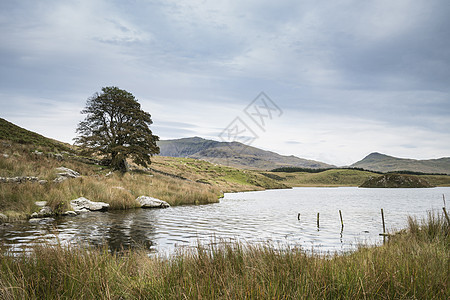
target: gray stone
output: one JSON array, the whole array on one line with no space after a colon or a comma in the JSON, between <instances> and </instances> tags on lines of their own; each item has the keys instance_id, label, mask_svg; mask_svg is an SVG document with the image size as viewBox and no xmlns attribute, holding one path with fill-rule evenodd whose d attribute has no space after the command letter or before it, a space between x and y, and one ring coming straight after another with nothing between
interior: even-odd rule
<instances>
[{"instance_id":1,"label":"gray stone","mask_svg":"<svg viewBox=\"0 0 450 300\"><path fill-rule=\"evenodd\" d=\"M48 181L46 180L39 180L38 183L42 185L46 184Z\"/></svg>"},{"instance_id":2,"label":"gray stone","mask_svg":"<svg viewBox=\"0 0 450 300\"><path fill-rule=\"evenodd\" d=\"M7 221L8 219L9 218L5 215L1 213L0 214L0 223L3 223Z\"/></svg>"},{"instance_id":3,"label":"gray stone","mask_svg":"<svg viewBox=\"0 0 450 300\"><path fill-rule=\"evenodd\" d=\"M145 196L141 196L136 199L136 200L141 206L141 208L166 208L171 206L166 202L162 200L157 199L152 197Z\"/></svg>"},{"instance_id":4,"label":"gray stone","mask_svg":"<svg viewBox=\"0 0 450 300\"><path fill-rule=\"evenodd\" d=\"M58 176L60 177L55 178L53 181L53 182L58 183L60 183L68 179L68 177Z\"/></svg>"},{"instance_id":5,"label":"gray stone","mask_svg":"<svg viewBox=\"0 0 450 300\"><path fill-rule=\"evenodd\" d=\"M80 212L89 211L97 211L106 210L109 208L109 204L102 202L94 202L87 199L83 197L81 197L71 201L70 203L73 209L76 213Z\"/></svg>"},{"instance_id":6,"label":"gray stone","mask_svg":"<svg viewBox=\"0 0 450 300\"><path fill-rule=\"evenodd\" d=\"M36 206L43 207L47 205L47 201L36 201L35 204Z\"/></svg>"},{"instance_id":7,"label":"gray stone","mask_svg":"<svg viewBox=\"0 0 450 300\"><path fill-rule=\"evenodd\" d=\"M37 156L42 156L43 154L43 152L40 152L36 150L35 149L34 154Z\"/></svg>"},{"instance_id":8,"label":"gray stone","mask_svg":"<svg viewBox=\"0 0 450 300\"><path fill-rule=\"evenodd\" d=\"M1 155L5 158L9 158L9 155L7 154L3 154Z\"/></svg>"},{"instance_id":9,"label":"gray stone","mask_svg":"<svg viewBox=\"0 0 450 300\"><path fill-rule=\"evenodd\" d=\"M41 218L51 216L53 215L53 211L49 206L45 206L38 212L38 216Z\"/></svg>"},{"instance_id":10,"label":"gray stone","mask_svg":"<svg viewBox=\"0 0 450 300\"><path fill-rule=\"evenodd\" d=\"M48 217L46 218L33 218L29 219L29 222L33 224L40 224L45 223L52 222L56 219Z\"/></svg>"},{"instance_id":11,"label":"gray stone","mask_svg":"<svg viewBox=\"0 0 450 300\"><path fill-rule=\"evenodd\" d=\"M74 211L67 211L65 212L61 215L68 216L75 216L78 214Z\"/></svg>"},{"instance_id":12,"label":"gray stone","mask_svg":"<svg viewBox=\"0 0 450 300\"><path fill-rule=\"evenodd\" d=\"M58 167L60 168L56 168L56 169L61 172L57 174L60 176L70 178L76 178L82 176L77 172L68 168L62 167Z\"/></svg>"}]
</instances>

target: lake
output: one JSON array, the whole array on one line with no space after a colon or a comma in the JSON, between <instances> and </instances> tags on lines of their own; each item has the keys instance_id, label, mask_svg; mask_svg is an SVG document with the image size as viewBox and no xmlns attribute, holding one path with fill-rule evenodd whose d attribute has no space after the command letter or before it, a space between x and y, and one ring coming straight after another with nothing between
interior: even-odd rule
<instances>
[{"instance_id":1,"label":"lake","mask_svg":"<svg viewBox=\"0 0 450 300\"><path fill-rule=\"evenodd\" d=\"M123 248L142 247L154 253L173 253L177 247L192 246L200 242L206 244L215 240L236 240L253 243L268 242L277 247L302 247L306 250L333 251L341 252L355 249L359 243L378 244L384 240L378 235L383 232L380 209L384 209L386 228L390 231L406 227L408 214L419 218L426 217L428 210L442 212L444 193L447 199L450 194L450 187L443 187L420 189L369 189L353 187L323 188L306 187L289 189L238 193L227 193L220 203L196 206L181 206L164 209L139 209L123 211L97 212L86 213L75 217L64 217L33 224L26 222L13 223L8 226L0 226L0 244L16 253L29 250L32 245L43 242L70 244L108 245L110 250L115 251ZM339 214L340 209L343 215L344 227L342 231ZM317 213L320 213L320 226L317 228Z\"/></svg>"}]
</instances>

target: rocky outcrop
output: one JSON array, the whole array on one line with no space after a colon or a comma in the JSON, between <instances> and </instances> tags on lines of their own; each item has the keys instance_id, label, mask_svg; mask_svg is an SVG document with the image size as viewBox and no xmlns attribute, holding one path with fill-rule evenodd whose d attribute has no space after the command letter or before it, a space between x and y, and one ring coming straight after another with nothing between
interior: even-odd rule
<instances>
[{"instance_id":1,"label":"rocky outcrop","mask_svg":"<svg viewBox=\"0 0 450 300\"><path fill-rule=\"evenodd\" d=\"M81 197L70 201L70 205L72 206L74 212L79 213L91 211L101 211L106 210L110 207L108 203L100 202L94 202L87 199L83 197Z\"/></svg>"},{"instance_id":2,"label":"rocky outcrop","mask_svg":"<svg viewBox=\"0 0 450 300\"><path fill-rule=\"evenodd\" d=\"M38 177L28 176L21 176L19 177L0 177L0 182L5 183L17 183L34 182L38 182L39 180L39 178Z\"/></svg>"},{"instance_id":3,"label":"rocky outcrop","mask_svg":"<svg viewBox=\"0 0 450 300\"><path fill-rule=\"evenodd\" d=\"M162 200L157 199L152 197L145 196L141 196L137 198L136 201L140 204L141 208L166 208L171 206L166 202Z\"/></svg>"},{"instance_id":4,"label":"rocky outcrop","mask_svg":"<svg viewBox=\"0 0 450 300\"><path fill-rule=\"evenodd\" d=\"M433 186L426 180L417 176L412 175L394 174L385 174L380 176L374 177L370 177L359 187L370 188L428 188Z\"/></svg>"},{"instance_id":5,"label":"rocky outcrop","mask_svg":"<svg viewBox=\"0 0 450 300\"><path fill-rule=\"evenodd\" d=\"M58 176L55 180L54 178L54 182L59 183L64 181L70 178L74 178L81 177L81 175L77 172L68 168L62 167L57 168L57 170L61 172L58 173Z\"/></svg>"},{"instance_id":6,"label":"rocky outcrop","mask_svg":"<svg viewBox=\"0 0 450 300\"><path fill-rule=\"evenodd\" d=\"M43 206L39 212L33 212L35 213L31 214L31 218L43 218L53 216L54 214L53 210L48 206Z\"/></svg>"}]
</instances>

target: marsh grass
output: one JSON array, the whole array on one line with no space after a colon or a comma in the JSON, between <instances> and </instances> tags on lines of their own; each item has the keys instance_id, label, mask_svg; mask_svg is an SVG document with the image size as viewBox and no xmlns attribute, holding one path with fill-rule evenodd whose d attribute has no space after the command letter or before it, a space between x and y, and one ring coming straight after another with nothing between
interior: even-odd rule
<instances>
[{"instance_id":1,"label":"marsh grass","mask_svg":"<svg viewBox=\"0 0 450 300\"><path fill-rule=\"evenodd\" d=\"M201 245L193 249L183 249L169 258L147 256L146 252L129 250L118 255L109 253L105 248L66 248L59 246L37 246L30 255L12 256L4 251L0 254L0 299L221 299L439 299L450 298L449 281L449 225L440 215L429 215L427 220L409 219L408 227L395 235L385 245L377 247L364 247L343 255L335 255L315 253L311 254L299 249L279 250L269 244L255 245L231 242L213 243L207 246Z\"/></svg>"}]
</instances>

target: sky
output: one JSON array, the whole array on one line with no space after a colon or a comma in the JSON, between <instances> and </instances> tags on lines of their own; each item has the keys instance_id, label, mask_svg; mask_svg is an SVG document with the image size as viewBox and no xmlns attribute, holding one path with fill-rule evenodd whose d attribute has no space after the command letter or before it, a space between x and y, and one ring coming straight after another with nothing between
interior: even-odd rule
<instances>
[{"instance_id":1,"label":"sky","mask_svg":"<svg viewBox=\"0 0 450 300\"><path fill-rule=\"evenodd\" d=\"M85 107L87 99L106 86L116 86L132 93L153 119L152 131L162 139L172 139L195 136L222 141L238 140L248 136L247 143L265 150L317 160L341 166L352 164L373 151L404 158L427 159L450 156L450 2L446 0L399 0L279 1L135 0L124 1L88 0L0 1L0 117L45 136L72 143L77 125L85 117L79 112Z\"/></svg>"}]
</instances>

